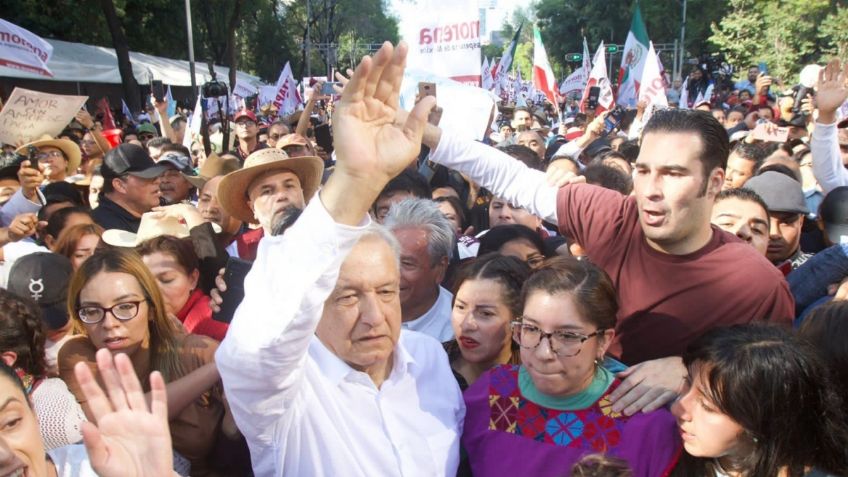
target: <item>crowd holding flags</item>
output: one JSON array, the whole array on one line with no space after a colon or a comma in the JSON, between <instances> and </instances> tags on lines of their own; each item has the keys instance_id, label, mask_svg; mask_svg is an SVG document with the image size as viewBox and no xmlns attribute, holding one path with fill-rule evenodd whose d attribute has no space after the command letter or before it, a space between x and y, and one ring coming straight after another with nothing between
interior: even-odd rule
<instances>
[{"instance_id":1,"label":"crowd holding flags","mask_svg":"<svg viewBox=\"0 0 848 477\"><path fill-rule=\"evenodd\" d=\"M612 109L617 104L631 108L636 106L637 101L644 101L650 106L648 116L656 109L668 107L665 92L669 86L661 60L649 39L640 8L637 3L625 45L618 74L618 88L615 92L607 71L605 45L602 40L596 51L594 57L590 57L588 44L584 36L582 62L580 67L574 71L558 86L537 26L533 26L534 36L532 83L526 84L521 78L519 70L509 75L523 23L519 28L499 61L484 58L481 68L481 87L498 95L506 102L522 103L526 97L548 101L558 107L562 97L581 97L580 112L586 112L590 88L599 87L598 104L595 114Z\"/></svg>"}]
</instances>

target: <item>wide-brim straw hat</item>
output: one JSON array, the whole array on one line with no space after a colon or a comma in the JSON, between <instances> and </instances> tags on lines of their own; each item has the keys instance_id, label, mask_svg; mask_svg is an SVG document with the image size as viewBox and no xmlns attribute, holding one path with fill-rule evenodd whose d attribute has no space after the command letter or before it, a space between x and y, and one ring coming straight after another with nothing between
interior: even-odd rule
<instances>
[{"instance_id":1,"label":"wide-brim straw hat","mask_svg":"<svg viewBox=\"0 0 848 477\"><path fill-rule=\"evenodd\" d=\"M28 152L28 147L31 146L38 148L49 146L55 147L63 152L67 160L66 174L69 176L75 174L81 163L81 152L79 146L72 141L67 139L55 139L48 135L44 135L39 139L30 143L25 144L16 150L16 153L27 158Z\"/></svg>"},{"instance_id":2,"label":"wide-brim straw hat","mask_svg":"<svg viewBox=\"0 0 848 477\"><path fill-rule=\"evenodd\" d=\"M149 212L142 215L138 231L136 234L125 230L117 229L110 229L105 231L102 236L102 240L111 246L132 248L137 246L145 241L159 236L168 235L180 238L185 238L190 236L188 225L175 217L162 216L162 212ZM221 229L217 224L212 224L213 229L216 233L220 233Z\"/></svg>"},{"instance_id":3,"label":"wide-brim straw hat","mask_svg":"<svg viewBox=\"0 0 848 477\"><path fill-rule=\"evenodd\" d=\"M320 158L313 156L296 157L291 158L283 150L272 148L265 148L250 154L245 161L242 169L228 174L223 178L218 188L218 200L222 207L232 216L243 222L253 223L257 222L252 211L248 205L247 191L251 183L259 177L270 172L290 171L298 177L302 188L305 202L309 201L314 195L320 186L324 165Z\"/></svg>"},{"instance_id":4,"label":"wide-brim straw hat","mask_svg":"<svg viewBox=\"0 0 848 477\"><path fill-rule=\"evenodd\" d=\"M202 189L206 182L217 176L222 176L238 170L242 167L237 157L231 157L221 158L218 154L213 152L207 157L196 176L184 174L182 174L186 180L199 190Z\"/></svg>"}]
</instances>

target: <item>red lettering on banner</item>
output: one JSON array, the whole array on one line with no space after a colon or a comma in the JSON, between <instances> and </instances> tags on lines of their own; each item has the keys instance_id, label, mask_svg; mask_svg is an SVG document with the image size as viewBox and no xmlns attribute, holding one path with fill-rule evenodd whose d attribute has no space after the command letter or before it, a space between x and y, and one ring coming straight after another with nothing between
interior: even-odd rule
<instances>
[{"instance_id":1,"label":"red lettering on banner","mask_svg":"<svg viewBox=\"0 0 848 477\"><path fill-rule=\"evenodd\" d=\"M479 38L479 20L472 21L440 26L433 28L422 28L419 33L419 41L420 45L427 45L435 43L443 43L450 42L462 39L474 39Z\"/></svg>"}]
</instances>

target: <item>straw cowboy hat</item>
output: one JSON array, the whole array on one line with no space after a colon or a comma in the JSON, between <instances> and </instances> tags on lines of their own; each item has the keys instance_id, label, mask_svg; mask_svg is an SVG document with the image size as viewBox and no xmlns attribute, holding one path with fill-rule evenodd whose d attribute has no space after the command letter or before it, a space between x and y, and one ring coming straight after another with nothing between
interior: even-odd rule
<instances>
[{"instance_id":1,"label":"straw cowboy hat","mask_svg":"<svg viewBox=\"0 0 848 477\"><path fill-rule=\"evenodd\" d=\"M176 217L166 216L161 211L146 212L141 216L141 220L138 231L139 232L135 233L119 229L110 229L105 231L102 236L102 240L111 246L132 248L137 246L145 241L159 236L168 235L180 238L190 237L188 224L182 222ZM220 233L221 229L217 224L212 224L213 229L216 233Z\"/></svg>"},{"instance_id":2,"label":"straw cowboy hat","mask_svg":"<svg viewBox=\"0 0 848 477\"><path fill-rule=\"evenodd\" d=\"M74 175L79 167L81 162L81 152L79 146L72 141L65 139L55 139L48 135L44 135L37 140L22 146L16 150L16 153L27 158L28 152L28 147L33 146L37 148L52 146L62 151L67 160L66 172L68 176Z\"/></svg>"},{"instance_id":3,"label":"straw cowboy hat","mask_svg":"<svg viewBox=\"0 0 848 477\"><path fill-rule=\"evenodd\" d=\"M205 161L199 170L197 176L182 174L185 179L198 189L202 189L206 182L217 176L223 176L240 169L241 165L239 159L231 156L224 158L213 152Z\"/></svg>"},{"instance_id":4,"label":"straw cowboy hat","mask_svg":"<svg viewBox=\"0 0 848 477\"><path fill-rule=\"evenodd\" d=\"M293 173L299 178L303 192L305 201L308 202L320 186L323 170L323 162L319 157L310 156L291 158L282 150L273 148L265 148L250 154L245 161L242 169L228 174L222 179L218 189L218 200L224 209L232 216L244 222L255 223L256 219L248 204L247 192L252 182L265 173L288 171Z\"/></svg>"}]
</instances>

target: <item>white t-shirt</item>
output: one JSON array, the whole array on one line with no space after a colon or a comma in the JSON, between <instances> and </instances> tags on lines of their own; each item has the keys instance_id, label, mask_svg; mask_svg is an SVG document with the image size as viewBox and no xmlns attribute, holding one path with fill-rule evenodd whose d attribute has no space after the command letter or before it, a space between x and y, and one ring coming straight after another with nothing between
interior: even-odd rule
<instances>
[{"instance_id":1,"label":"white t-shirt","mask_svg":"<svg viewBox=\"0 0 848 477\"><path fill-rule=\"evenodd\" d=\"M454 337L451 321L452 305L453 297L452 293L440 286L439 289L439 295L436 301L428 311L414 320L402 323L402 328L426 334L436 339L441 343L452 340Z\"/></svg>"},{"instance_id":2,"label":"white t-shirt","mask_svg":"<svg viewBox=\"0 0 848 477\"><path fill-rule=\"evenodd\" d=\"M89 458L83 445L71 445L49 450L47 453L55 466L57 471L58 477L97 477L97 475L90 465Z\"/></svg>"}]
</instances>

